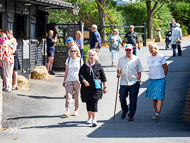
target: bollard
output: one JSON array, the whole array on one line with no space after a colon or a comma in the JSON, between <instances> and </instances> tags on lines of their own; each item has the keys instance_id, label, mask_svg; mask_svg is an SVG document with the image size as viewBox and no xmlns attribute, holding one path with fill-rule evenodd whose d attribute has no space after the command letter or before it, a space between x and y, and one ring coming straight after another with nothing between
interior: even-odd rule
<instances>
[{"instance_id":1,"label":"bollard","mask_svg":"<svg viewBox=\"0 0 190 143\"><path fill-rule=\"evenodd\" d=\"M156 33L155 42L162 42L162 39L160 31L163 29L159 28L156 28L155 31L156 29Z\"/></svg>"},{"instance_id":2,"label":"bollard","mask_svg":"<svg viewBox=\"0 0 190 143\"><path fill-rule=\"evenodd\" d=\"M2 122L2 118L3 106L3 100L2 91L2 86L3 88L2 84L3 85L1 77L0 78L0 131L2 127L1 120Z\"/></svg>"}]
</instances>

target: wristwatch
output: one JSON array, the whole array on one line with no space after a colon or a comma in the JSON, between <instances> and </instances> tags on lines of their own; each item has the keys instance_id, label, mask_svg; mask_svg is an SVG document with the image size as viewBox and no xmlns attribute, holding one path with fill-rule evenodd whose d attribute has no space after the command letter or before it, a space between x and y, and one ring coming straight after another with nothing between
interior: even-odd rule
<instances>
[{"instance_id":1,"label":"wristwatch","mask_svg":"<svg viewBox=\"0 0 190 143\"><path fill-rule=\"evenodd\" d=\"M103 87L106 88L108 87Z\"/></svg>"}]
</instances>

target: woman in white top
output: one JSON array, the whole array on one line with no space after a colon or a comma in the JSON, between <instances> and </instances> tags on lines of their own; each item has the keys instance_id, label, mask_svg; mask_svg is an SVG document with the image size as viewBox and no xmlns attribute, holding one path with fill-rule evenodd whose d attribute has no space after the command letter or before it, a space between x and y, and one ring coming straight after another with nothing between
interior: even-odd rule
<instances>
[{"instance_id":1,"label":"woman in white top","mask_svg":"<svg viewBox=\"0 0 190 143\"><path fill-rule=\"evenodd\" d=\"M111 53L112 65L110 66L116 66L117 54L118 53L120 49L119 48L119 43L122 44L122 43L121 39L119 35L119 32L115 27L112 32L112 34L110 34L108 38L108 42L110 42L109 49Z\"/></svg>"},{"instance_id":2,"label":"woman in white top","mask_svg":"<svg viewBox=\"0 0 190 143\"><path fill-rule=\"evenodd\" d=\"M159 50L156 43L152 43L148 46L151 54L148 58L147 61L149 69L150 69L149 74L149 81L147 89L145 96L146 97L151 98L152 100L155 112L155 115L151 118L154 119L159 120L160 118L160 113L162 106L165 94L165 78L167 74L168 70L168 69L165 57L157 51Z\"/></svg>"},{"instance_id":3,"label":"woman in white top","mask_svg":"<svg viewBox=\"0 0 190 143\"><path fill-rule=\"evenodd\" d=\"M182 31L180 27L180 25L181 24L177 23L175 28L173 29L172 34L172 38L171 43L173 50L173 55L175 58L176 54L176 48L178 48L178 56L182 56L181 45L182 35ZM178 42L176 42L177 37L178 38L181 40Z\"/></svg>"},{"instance_id":4,"label":"woman in white top","mask_svg":"<svg viewBox=\"0 0 190 143\"><path fill-rule=\"evenodd\" d=\"M73 94L74 92L75 106L74 116L77 116L78 114L78 110L80 99L80 87L79 78L78 76L80 68L83 64L83 62L79 55L80 55L80 51L74 45L69 51L69 55L72 55L66 61L66 66L65 75L63 83L64 88L66 84L66 103L65 105L66 109L66 113L63 114L64 116L69 117L70 115L70 111L72 99Z\"/></svg>"}]
</instances>

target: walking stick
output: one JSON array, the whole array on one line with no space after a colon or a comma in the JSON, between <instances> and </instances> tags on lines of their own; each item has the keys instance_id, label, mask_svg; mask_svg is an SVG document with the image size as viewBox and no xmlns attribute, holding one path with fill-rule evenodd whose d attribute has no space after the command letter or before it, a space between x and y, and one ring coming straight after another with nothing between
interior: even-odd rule
<instances>
[{"instance_id":1,"label":"walking stick","mask_svg":"<svg viewBox=\"0 0 190 143\"><path fill-rule=\"evenodd\" d=\"M118 89L119 81L119 77L118 80L117 84L116 97L115 104L114 115L113 120L115 120L115 115L116 109L117 99ZM120 70L117 72L120 73Z\"/></svg>"}]
</instances>

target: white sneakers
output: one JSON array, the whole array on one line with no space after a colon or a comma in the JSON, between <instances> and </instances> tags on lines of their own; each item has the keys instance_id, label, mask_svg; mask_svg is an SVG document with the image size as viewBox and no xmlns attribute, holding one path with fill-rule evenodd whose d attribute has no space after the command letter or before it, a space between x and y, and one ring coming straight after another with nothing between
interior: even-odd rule
<instances>
[{"instance_id":1,"label":"white sneakers","mask_svg":"<svg viewBox=\"0 0 190 143\"><path fill-rule=\"evenodd\" d=\"M156 113L155 116L156 120L159 120L160 118L160 117L159 113Z\"/></svg>"},{"instance_id":2,"label":"white sneakers","mask_svg":"<svg viewBox=\"0 0 190 143\"><path fill-rule=\"evenodd\" d=\"M159 120L160 118L160 117L159 113L155 113L155 115L151 118L154 120Z\"/></svg>"},{"instance_id":3,"label":"white sneakers","mask_svg":"<svg viewBox=\"0 0 190 143\"><path fill-rule=\"evenodd\" d=\"M93 119L89 118L86 123L87 124L92 124L92 120Z\"/></svg>"},{"instance_id":4,"label":"white sneakers","mask_svg":"<svg viewBox=\"0 0 190 143\"><path fill-rule=\"evenodd\" d=\"M92 120L92 118L89 118L86 123L87 124L92 124L93 127L96 127L97 125L97 121L96 120Z\"/></svg>"},{"instance_id":5,"label":"white sneakers","mask_svg":"<svg viewBox=\"0 0 190 143\"><path fill-rule=\"evenodd\" d=\"M97 126L97 121L95 120L92 121L92 126L95 127Z\"/></svg>"}]
</instances>

